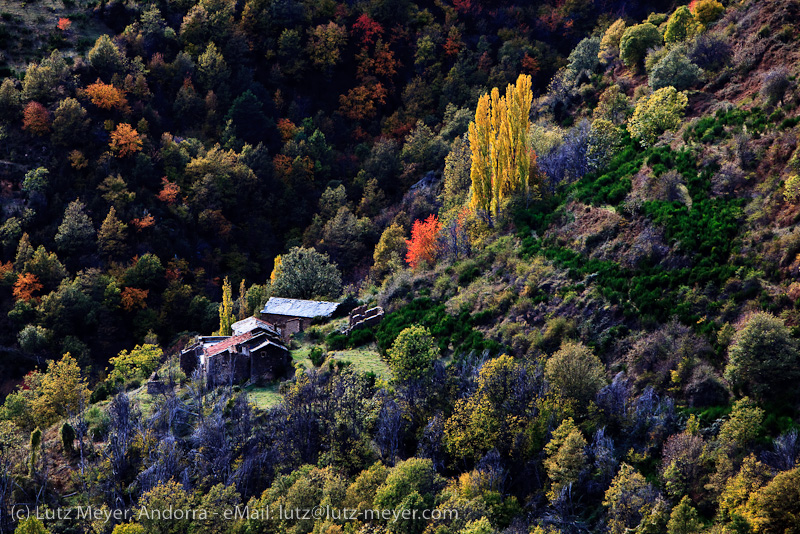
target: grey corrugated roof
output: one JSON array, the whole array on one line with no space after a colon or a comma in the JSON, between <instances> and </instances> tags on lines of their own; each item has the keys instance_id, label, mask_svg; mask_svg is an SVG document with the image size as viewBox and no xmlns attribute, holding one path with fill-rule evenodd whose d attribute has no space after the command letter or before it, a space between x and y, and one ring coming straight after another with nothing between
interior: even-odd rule
<instances>
[{"instance_id":1,"label":"grey corrugated roof","mask_svg":"<svg viewBox=\"0 0 800 534\"><path fill-rule=\"evenodd\" d=\"M270 297L261 313L268 314L281 315L308 318L312 318L321 316L325 317L331 315L338 307L340 303L294 299Z\"/></svg>"}]
</instances>

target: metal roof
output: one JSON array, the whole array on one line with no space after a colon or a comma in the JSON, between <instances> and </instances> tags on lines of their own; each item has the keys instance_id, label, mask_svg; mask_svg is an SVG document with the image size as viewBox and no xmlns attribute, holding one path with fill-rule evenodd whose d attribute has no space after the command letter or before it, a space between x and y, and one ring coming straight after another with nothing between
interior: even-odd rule
<instances>
[{"instance_id":1,"label":"metal roof","mask_svg":"<svg viewBox=\"0 0 800 534\"><path fill-rule=\"evenodd\" d=\"M308 318L312 318L321 316L325 317L331 315L338 307L340 303L319 301L306 300L271 297L262 310L262 314L268 314L290 316Z\"/></svg>"}]
</instances>

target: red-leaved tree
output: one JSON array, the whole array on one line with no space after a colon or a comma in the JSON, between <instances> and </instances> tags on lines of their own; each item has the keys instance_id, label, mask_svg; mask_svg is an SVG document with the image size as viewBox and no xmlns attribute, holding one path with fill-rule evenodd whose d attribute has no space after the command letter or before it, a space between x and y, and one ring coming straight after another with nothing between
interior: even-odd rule
<instances>
[{"instance_id":1,"label":"red-leaved tree","mask_svg":"<svg viewBox=\"0 0 800 534\"><path fill-rule=\"evenodd\" d=\"M24 109L23 125L23 129L35 135L41 136L47 134L50 130L50 120L49 113L43 105L34 101L30 101Z\"/></svg>"},{"instance_id":2,"label":"red-leaved tree","mask_svg":"<svg viewBox=\"0 0 800 534\"><path fill-rule=\"evenodd\" d=\"M406 262L414 269L420 266L424 263L428 265L434 265L438 253L439 247L438 237L442 226L435 215L431 215L423 221L417 220L414 222L411 230L411 239L406 241L407 247Z\"/></svg>"},{"instance_id":3,"label":"red-leaved tree","mask_svg":"<svg viewBox=\"0 0 800 534\"><path fill-rule=\"evenodd\" d=\"M380 37L383 33L383 28L381 24L374 20L366 13L360 16L352 26L352 34L361 34L361 41L362 47L366 47L375 42L375 39Z\"/></svg>"}]
</instances>

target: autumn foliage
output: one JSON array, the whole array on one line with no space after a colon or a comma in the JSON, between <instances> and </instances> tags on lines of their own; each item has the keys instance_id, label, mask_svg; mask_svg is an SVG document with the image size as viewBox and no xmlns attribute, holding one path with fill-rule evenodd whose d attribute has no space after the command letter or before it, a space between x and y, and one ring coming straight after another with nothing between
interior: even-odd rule
<instances>
[{"instance_id":1,"label":"autumn foliage","mask_svg":"<svg viewBox=\"0 0 800 534\"><path fill-rule=\"evenodd\" d=\"M93 104L99 108L108 110L112 109L123 110L127 105L127 100L125 96L125 91L117 88L110 84L105 84L98 79L96 82L90 85L85 89L85 93Z\"/></svg>"},{"instance_id":2,"label":"autumn foliage","mask_svg":"<svg viewBox=\"0 0 800 534\"><path fill-rule=\"evenodd\" d=\"M35 135L41 136L47 134L50 130L51 123L49 113L43 105L32 100L24 109L23 125L23 129Z\"/></svg>"},{"instance_id":3,"label":"autumn foliage","mask_svg":"<svg viewBox=\"0 0 800 534\"><path fill-rule=\"evenodd\" d=\"M526 198L535 197L538 193L535 183L536 168L531 164L535 160L527 142L527 134L530 122L529 115L532 101L531 76L520 75L515 85L508 84L505 95L501 96L498 89L494 88L490 94L484 94L479 100L474 121L469 126L469 137L471 152L472 207L480 212L496 216L504 199L515 193L524 193Z\"/></svg>"},{"instance_id":4,"label":"autumn foliage","mask_svg":"<svg viewBox=\"0 0 800 534\"><path fill-rule=\"evenodd\" d=\"M159 200L168 204L174 204L178 201L181 191L180 186L175 183L169 181L166 177L162 177L162 189L157 196Z\"/></svg>"},{"instance_id":5,"label":"autumn foliage","mask_svg":"<svg viewBox=\"0 0 800 534\"><path fill-rule=\"evenodd\" d=\"M67 18L62 17L58 19L57 27L60 31L64 32L68 30L71 26L71 21Z\"/></svg>"},{"instance_id":6,"label":"autumn foliage","mask_svg":"<svg viewBox=\"0 0 800 534\"><path fill-rule=\"evenodd\" d=\"M34 298L33 293L40 291L43 287L37 276L31 273L24 273L19 276L13 287L13 296L18 301L29 301Z\"/></svg>"},{"instance_id":7,"label":"autumn foliage","mask_svg":"<svg viewBox=\"0 0 800 534\"><path fill-rule=\"evenodd\" d=\"M299 130L297 126L290 120L286 118L282 118L277 121L277 127L279 131L284 142L288 141L294 137Z\"/></svg>"},{"instance_id":8,"label":"autumn foliage","mask_svg":"<svg viewBox=\"0 0 800 534\"><path fill-rule=\"evenodd\" d=\"M361 35L361 42L362 46L367 46L373 44L376 38L379 38L383 33L383 28L381 24L372 19L369 15L365 13L358 17L358 18L352 27L352 33Z\"/></svg>"},{"instance_id":9,"label":"autumn foliage","mask_svg":"<svg viewBox=\"0 0 800 534\"><path fill-rule=\"evenodd\" d=\"M146 229L154 226L155 220L152 214L147 214L140 218L135 218L131 220L131 224L135 227L137 232L140 232Z\"/></svg>"},{"instance_id":10,"label":"autumn foliage","mask_svg":"<svg viewBox=\"0 0 800 534\"><path fill-rule=\"evenodd\" d=\"M373 86L367 86L363 85L350 90L346 95L340 95L339 99L340 105L340 112L346 117L351 120L356 120L369 119L375 116L377 110L377 106L385 103L387 94L382 84L378 83Z\"/></svg>"},{"instance_id":11,"label":"autumn foliage","mask_svg":"<svg viewBox=\"0 0 800 534\"><path fill-rule=\"evenodd\" d=\"M110 149L120 157L125 157L133 154L141 150L142 146L142 139L136 130L126 123L122 123L116 126L115 131L111 133Z\"/></svg>"},{"instance_id":12,"label":"autumn foliage","mask_svg":"<svg viewBox=\"0 0 800 534\"><path fill-rule=\"evenodd\" d=\"M147 305L145 301L149 293L149 290L145 290L132 287L126 287L122 290L121 297L121 306L127 311L132 311L136 309L145 309Z\"/></svg>"},{"instance_id":13,"label":"autumn foliage","mask_svg":"<svg viewBox=\"0 0 800 534\"><path fill-rule=\"evenodd\" d=\"M439 250L438 237L441 229L441 225L438 219L435 215L431 215L423 221L417 220L413 223L411 234L411 239L406 240L407 249L406 260L409 265L414 269L420 266L424 263L430 265L434 264Z\"/></svg>"}]
</instances>

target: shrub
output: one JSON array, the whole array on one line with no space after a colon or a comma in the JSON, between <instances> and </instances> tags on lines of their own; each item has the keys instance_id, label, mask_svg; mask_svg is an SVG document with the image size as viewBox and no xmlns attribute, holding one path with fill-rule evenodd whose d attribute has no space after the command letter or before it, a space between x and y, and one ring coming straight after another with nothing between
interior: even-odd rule
<instances>
[{"instance_id":1,"label":"shrub","mask_svg":"<svg viewBox=\"0 0 800 534\"><path fill-rule=\"evenodd\" d=\"M659 89L649 96L642 97L637 104L634 114L628 122L628 130L633 138L638 139L642 146L646 147L653 144L659 135L665 131L675 129L679 126L685 109L688 104L688 97L683 93L679 92L672 86Z\"/></svg>"},{"instance_id":2,"label":"shrub","mask_svg":"<svg viewBox=\"0 0 800 534\"><path fill-rule=\"evenodd\" d=\"M562 344L561 348L548 359L545 366L545 376L549 383L565 398L575 399L581 407L586 406L605 383L605 367L601 361L590 348L581 343L568 341Z\"/></svg>"},{"instance_id":3,"label":"shrub","mask_svg":"<svg viewBox=\"0 0 800 534\"><path fill-rule=\"evenodd\" d=\"M724 6L717 0L699 0L689 5L693 8L692 10L696 18L701 24L706 25L718 19L719 17L725 10Z\"/></svg>"},{"instance_id":4,"label":"shrub","mask_svg":"<svg viewBox=\"0 0 800 534\"><path fill-rule=\"evenodd\" d=\"M75 439L75 431L71 425L67 421L60 427L60 436L64 453L68 455L72 453L74 449L73 447L73 443Z\"/></svg>"},{"instance_id":5,"label":"shrub","mask_svg":"<svg viewBox=\"0 0 800 534\"><path fill-rule=\"evenodd\" d=\"M653 24L645 23L627 28L623 34L620 41L620 55L623 62L626 66L634 70L638 70L648 50L649 49L662 44L662 38L657 28Z\"/></svg>"},{"instance_id":6,"label":"shrub","mask_svg":"<svg viewBox=\"0 0 800 534\"><path fill-rule=\"evenodd\" d=\"M791 174L784 184L784 197L787 202L796 203L800 197L800 175L796 174Z\"/></svg>"},{"instance_id":7,"label":"shrub","mask_svg":"<svg viewBox=\"0 0 800 534\"><path fill-rule=\"evenodd\" d=\"M700 27L697 21L687 6L679 6L668 19L664 33L664 41L667 43L674 43L683 41L693 36L699 32Z\"/></svg>"},{"instance_id":8,"label":"shrub","mask_svg":"<svg viewBox=\"0 0 800 534\"><path fill-rule=\"evenodd\" d=\"M797 391L797 382L800 378L800 352L797 341L793 338L789 329L782 320L766 312L757 312L748 317L735 335L728 352L728 363L725 370L725 377L735 389L761 400L780 398L788 396Z\"/></svg>"},{"instance_id":9,"label":"shrub","mask_svg":"<svg viewBox=\"0 0 800 534\"><path fill-rule=\"evenodd\" d=\"M649 85L655 90L661 89L670 85L679 90L687 89L693 86L699 81L701 73L700 68L691 62L684 53L677 48L673 48L662 58L657 62L650 73L649 80Z\"/></svg>"},{"instance_id":10,"label":"shrub","mask_svg":"<svg viewBox=\"0 0 800 534\"><path fill-rule=\"evenodd\" d=\"M625 31L626 27L625 21L620 18L610 25L604 34L600 44L600 48L598 52L598 58L604 62L608 62L614 57L618 55L620 46L621 39Z\"/></svg>"},{"instance_id":11,"label":"shrub","mask_svg":"<svg viewBox=\"0 0 800 534\"><path fill-rule=\"evenodd\" d=\"M422 378L430 372L434 360L439 356L439 350L429 330L421 325L414 325L403 330L396 339L388 352L389 364L395 376L399 380Z\"/></svg>"},{"instance_id":12,"label":"shrub","mask_svg":"<svg viewBox=\"0 0 800 534\"><path fill-rule=\"evenodd\" d=\"M716 34L700 34L694 41L689 49L688 56L691 61L702 69L714 71L718 70L729 64L732 54L732 47L728 40Z\"/></svg>"},{"instance_id":13,"label":"shrub","mask_svg":"<svg viewBox=\"0 0 800 534\"><path fill-rule=\"evenodd\" d=\"M586 71L593 72L599 61L598 54L600 50L601 40L597 37L587 37L580 41L573 51L570 54L568 58L568 69L577 74Z\"/></svg>"},{"instance_id":14,"label":"shrub","mask_svg":"<svg viewBox=\"0 0 800 534\"><path fill-rule=\"evenodd\" d=\"M324 353L321 347L313 347L310 351L309 358L315 367L320 367L323 363L325 359Z\"/></svg>"},{"instance_id":15,"label":"shrub","mask_svg":"<svg viewBox=\"0 0 800 534\"><path fill-rule=\"evenodd\" d=\"M348 340L346 335L342 334L339 332L333 332L326 337L326 344L329 350L335 351L342 350L346 349Z\"/></svg>"},{"instance_id":16,"label":"shrub","mask_svg":"<svg viewBox=\"0 0 800 534\"><path fill-rule=\"evenodd\" d=\"M790 84L788 70L784 67L778 67L767 72L763 77L760 94L767 100L767 105L774 105L782 100L784 95Z\"/></svg>"}]
</instances>

